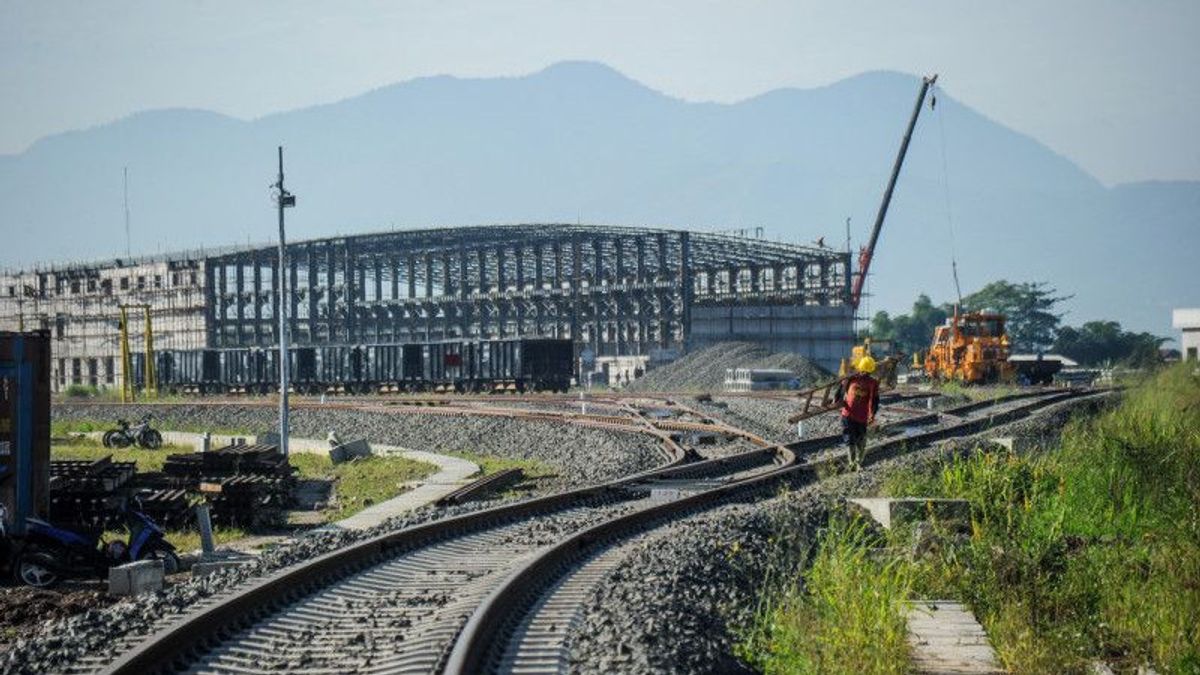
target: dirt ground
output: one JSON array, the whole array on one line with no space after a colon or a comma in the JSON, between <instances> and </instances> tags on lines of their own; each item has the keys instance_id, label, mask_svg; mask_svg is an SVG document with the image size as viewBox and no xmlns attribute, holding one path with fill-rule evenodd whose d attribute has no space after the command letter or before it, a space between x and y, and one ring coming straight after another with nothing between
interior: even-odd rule
<instances>
[{"instance_id":1,"label":"dirt ground","mask_svg":"<svg viewBox=\"0 0 1200 675\"><path fill-rule=\"evenodd\" d=\"M69 583L52 590L41 590L20 586L10 586L0 587L0 651L6 650L11 643L22 637L25 632L48 620L62 618L91 609L103 607L117 601L105 594L101 583Z\"/></svg>"}]
</instances>

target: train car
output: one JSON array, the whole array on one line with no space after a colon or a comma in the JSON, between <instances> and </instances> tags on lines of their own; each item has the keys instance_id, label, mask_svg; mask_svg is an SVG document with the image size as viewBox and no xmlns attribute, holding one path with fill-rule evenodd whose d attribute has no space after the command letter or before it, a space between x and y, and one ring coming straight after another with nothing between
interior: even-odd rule
<instances>
[{"instance_id":1,"label":"train car","mask_svg":"<svg viewBox=\"0 0 1200 675\"><path fill-rule=\"evenodd\" d=\"M474 349L470 341L453 340L451 341L431 342L423 345L423 386L434 391L451 391L460 392L477 390L471 375L471 365L476 358Z\"/></svg>"},{"instance_id":2,"label":"train car","mask_svg":"<svg viewBox=\"0 0 1200 675\"><path fill-rule=\"evenodd\" d=\"M569 389L575 366L576 356L574 343L568 339L536 338L521 339L521 356L519 371L524 388L540 391L558 391L565 392Z\"/></svg>"},{"instance_id":3,"label":"train car","mask_svg":"<svg viewBox=\"0 0 1200 675\"><path fill-rule=\"evenodd\" d=\"M575 358L574 346L569 340L520 338L497 340L448 340L428 343L300 346L292 347L288 353L290 390L303 394L435 391L449 392L550 390L565 391L571 382ZM160 390L172 393L230 393L265 394L278 391L279 356L276 349L253 347L190 350L163 350L155 355ZM133 379L140 387L146 372L141 354L133 354Z\"/></svg>"}]
</instances>

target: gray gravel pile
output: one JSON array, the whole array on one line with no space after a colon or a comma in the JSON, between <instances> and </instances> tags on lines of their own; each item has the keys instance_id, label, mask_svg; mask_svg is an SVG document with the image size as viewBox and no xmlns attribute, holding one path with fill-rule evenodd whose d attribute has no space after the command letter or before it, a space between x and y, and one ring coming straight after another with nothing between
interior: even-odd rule
<instances>
[{"instance_id":1,"label":"gray gravel pile","mask_svg":"<svg viewBox=\"0 0 1200 675\"><path fill-rule=\"evenodd\" d=\"M580 427L556 422L532 420L514 420L483 416L449 416L336 409L305 408L295 409L290 417L293 434L300 437L324 438L333 429L341 439L365 438L372 442L437 452L462 452L543 462L559 470L557 487L593 484L651 468L663 462L657 441L649 436ZM154 412L158 428L171 429L173 425L189 428L241 428L266 431L278 423L275 409L265 406L179 404L159 406L129 406L119 409L122 416L136 419L146 412ZM53 406L54 420L107 419L115 414L113 407L71 403Z\"/></svg>"},{"instance_id":2,"label":"gray gravel pile","mask_svg":"<svg viewBox=\"0 0 1200 675\"><path fill-rule=\"evenodd\" d=\"M746 342L727 342L713 345L694 351L671 363L654 369L625 388L626 392L641 392L698 391L713 392L723 390L726 368L785 369L794 372L802 384L816 383L828 377L828 373L814 363L797 354L772 352L762 345Z\"/></svg>"},{"instance_id":3,"label":"gray gravel pile","mask_svg":"<svg viewBox=\"0 0 1200 675\"><path fill-rule=\"evenodd\" d=\"M849 497L876 493L884 472L903 467L929 467L979 446L980 438L953 441L909 454L856 473L834 477L755 505L737 504L723 506L660 529L627 545L630 552L595 590L571 639L571 673L734 673L748 670L732 655L739 628L750 625L762 589L778 578L794 578L799 572L793 561L804 559L829 511ZM1035 447L1053 445L1066 420L1077 413L1094 411L1103 404L1095 401L1071 401L1052 407L1039 416L993 429L980 436L1012 435L1027 440Z\"/></svg>"},{"instance_id":4,"label":"gray gravel pile","mask_svg":"<svg viewBox=\"0 0 1200 675\"><path fill-rule=\"evenodd\" d=\"M112 657L120 645L118 638L147 635L159 627L161 618L180 613L198 601L232 589L247 581L361 540L435 519L468 513L480 509L481 505L468 505L439 508L425 508L387 521L377 527L362 531L334 531L314 532L289 540L265 553L248 566L223 571L175 585L163 591L116 604L100 610L90 610L63 620L45 624L35 637L17 640L9 651L0 655L0 673L61 672L84 657Z\"/></svg>"},{"instance_id":5,"label":"gray gravel pile","mask_svg":"<svg viewBox=\"0 0 1200 675\"><path fill-rule=\"evenodd\" d=\"M827 413L805 420L803 426L803 436L798 435L796 425L787 424L786 417L796 410L796 406L782 401L762 401L751 399L731 399L716 399L712 402L699 402L694 405L711 416L752 432L770 441L781 443L788 443L798 440L841 433L841 424L839 415L835 412ZM737 405L729 405L733 401L738 401Z\"/></svg>"},{"instance_id":6,"label":"gray gravel pile","mask_svg":"<svg viewBox=\"0 0 1200 675\"><path fill-rule=\"evenodd\" d=\"M795 400L784 400L738 397L714 397L711 402L696 402L694 406L735 426L745 429L773 442L790 442L798 439L796 426L787 422L787 417L798 410L801 404ZM826 418L837 420L827 415L805 421L805 436L833 433L841 429L827 428Z\"/></svg>"}]
</instances>

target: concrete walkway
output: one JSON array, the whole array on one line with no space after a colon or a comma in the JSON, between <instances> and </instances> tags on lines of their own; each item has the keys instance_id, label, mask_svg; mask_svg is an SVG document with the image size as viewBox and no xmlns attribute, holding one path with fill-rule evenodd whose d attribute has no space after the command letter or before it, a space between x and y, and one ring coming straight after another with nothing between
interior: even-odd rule
<instances>
[{"instance_id":1,"label":"concrete walkway","mask_svg":"<svg viewBox=\"0 0 1200 675\"><path fill-rule=\"evenodd\" d=\"M423 479L412 488L386 501L371 506L348 518L322 526L315 531L368 529L390 518L432 503L467 483L480 472L480 466L468 460L441 454L386 445L372 445L373 455L396 456L437 465L439 471ZM197 452L202 449L203 441L201 433L162 431L164 443L193 447ZM289 451L328 455L330 447L326 440L289 438ZM230 444L235 436L211 435L209 447L216 448ZM270 543L272 537L253 538L256 544ZM91 432L86 436L100 440L104 432ZM254 436L246 436L246 443L254 442Z\"/></svg>"},{"instance_id":2,"label":"concrete walkway","mask_svg":"<svg viewBox=\"0 0 1200 675\"><path fill-rule=\"evenodd\" d=\"M909 641L913 656L913 672L931 675L996 675L1004 673L986 633L971 611L958 602L939 600L917 600L909 603L907 618Z\"/></svg>"},{"instance_id":3,"label":"concrete walkway","mask_svg":"<svg viewBox=\"0 0 1200 675\"><path fill-rule=\"evenodd\" d=\"M373 453L381 455L398 455L407 459L434 464L440 468L438 472L424 479L416 486L386 501L371 506L350 517L321 527L317 531L342 529L355 530L368 529L393 517L432 503L469 482L481 470L478 465L465 459L424 451L408 450L394 446L372 446Z\"/></svg>"}]
</instances>

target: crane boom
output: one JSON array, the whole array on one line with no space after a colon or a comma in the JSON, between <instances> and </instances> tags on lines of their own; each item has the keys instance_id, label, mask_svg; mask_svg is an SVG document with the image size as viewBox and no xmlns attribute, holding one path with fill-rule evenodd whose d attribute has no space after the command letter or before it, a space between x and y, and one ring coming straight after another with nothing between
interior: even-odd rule
<instances>
[{"instance_id":1,"label":"crane boom","mask_svg":"<svg viewBox=\"0 0 1200 675\"><path fill-rule=\"evenodd\" d=\"M850 300L853 308L857 310L860 303L862 291L882 225L887 212L898 177L905 158L912 134L928 90L937 80L938 75L924 77L914 108L901 144L867 245L861 249L859 254L858 269L854 274Z\"/></svg>"}]
</instances>

